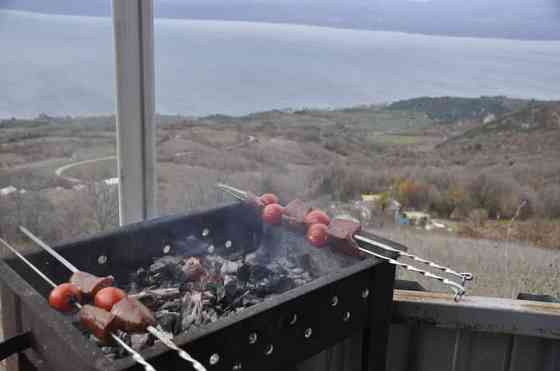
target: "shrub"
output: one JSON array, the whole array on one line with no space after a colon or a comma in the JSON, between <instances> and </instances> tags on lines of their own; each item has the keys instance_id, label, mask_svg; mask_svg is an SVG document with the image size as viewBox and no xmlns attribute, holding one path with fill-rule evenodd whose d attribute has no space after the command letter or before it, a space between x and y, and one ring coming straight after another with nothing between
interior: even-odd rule
<instances>
[{"instance_id":1,"label":"shrub","mask_svg":"<svg viewBox=\"0 0 560 371\"><path fill-rule=\"evenodd\" d=\"M542 190L539 195L539 198L542 205L542 212L544 217L551 218L560 218L560 185L549 185Z\"/></svg>"}]
</instances>

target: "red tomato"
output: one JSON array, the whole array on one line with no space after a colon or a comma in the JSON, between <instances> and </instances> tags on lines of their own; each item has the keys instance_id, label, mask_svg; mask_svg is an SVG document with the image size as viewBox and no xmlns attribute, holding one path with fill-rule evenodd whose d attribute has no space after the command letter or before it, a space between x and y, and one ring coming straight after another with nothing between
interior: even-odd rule
<instances>
[{"instance_id":1,"label":"red tomato","mask_svg":"<svg viewBox=\"0 0 560 371\"><path fill-rule=\"evenodd\" d=\"M280 224L282 221L282 216L284 209L281 205L274 203L266 206L263 211L262 217L265 223L269 224L276 225Z\"/></svg>"},{"instance_id":2,"label":"red tomato","mask_svg":"<svg viewBox=\"0 0 560 371\"><path fill-rule=\"evenodd\" d=\"M76 285L69 283L64 283L55 287L50 293L48 298L48 302L51 307L62 312L69 312L73 307L72 302L81 302L82 297L82 293Z\"/></svg>"},{"instance_id":3,"label":"red tomato","mask_svg":"<svg viewBox=\"0 0 560 371\"><path fill-rule=\"evenodd\" d=\"M95 306L106 310L111 312L112 306L122 299L127 296L126 292L118 288L112 287L106 287L97 292L94 299Z\"/></svg>"},{"instance_id":4,"label":"red tomato","mask_svg":"<svg viewBox=\"0 0 560 371\"><path fill-rule=\"evenodd\" d=\"M269 193L265 193L259 197L260 201L266 206L272 204L277 204L279 203L279 199L275 194Z\"/></svg>"},{"instance_id":5,"label":"red tomato","mask_svg":"<svg viewBox=\"0 0 560 371\"><path fill-rule=\"evenodd\" d=\"M308 229L306 237L310 244L316 247L321 247L325 246L328 241L328 236L327 232L328 228L325 224L312 224Z\"/></svg>"},{"instance_id":6,"label":"red tomato","mask_svg":"<svg viewBox=\"0 0 560 371\"><path fill-rule=\"evenodd\" d=\"M326 213L319 209L315 209L306 214L304 220L307 225L319 224L323 224L328 226L330 223L330 219L328 215Z\"/></svg>"}]
</instances>

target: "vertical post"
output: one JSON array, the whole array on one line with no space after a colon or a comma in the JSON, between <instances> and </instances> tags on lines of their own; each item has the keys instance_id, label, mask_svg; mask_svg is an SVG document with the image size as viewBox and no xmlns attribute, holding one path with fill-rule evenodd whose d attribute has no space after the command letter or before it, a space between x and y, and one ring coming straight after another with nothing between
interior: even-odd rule
<instances>
[{"instance_id":1,"label":"vertical post","mask_svg":"<svg viewBox=\"0 0 560 371\"><path fill-rule=\"evenodd\" d=\"M157 188L155 166L155 137L156 131L154 119L154 60L153 37L154 21L153 0L112 0L113 10L114 44L115 57L117 145L119 188L119 219L121 225L140 221L156 215L156 192Z\"/></svg>"},{"instance_id":2,"label":"vertical post","mask_svg":"<svg viewBox=\"0 0 560 371\"><path fill-rule=\"evenodd\" d=\"M362 357L362 371L385 371L387 368L387 358L389 334L392 312L393 295L395 276L395 266L383 261L373 271L372 279L373 285L370 297L370 307L372 312L372 316L369 328L363 330Z\"/></svg>"}]
</instances>

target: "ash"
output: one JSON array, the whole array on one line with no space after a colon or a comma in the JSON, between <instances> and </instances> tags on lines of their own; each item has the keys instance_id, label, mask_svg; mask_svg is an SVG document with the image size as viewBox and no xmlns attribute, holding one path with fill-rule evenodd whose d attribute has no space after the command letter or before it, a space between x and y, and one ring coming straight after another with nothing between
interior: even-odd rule
<instances>
[{"instance_id":1,"label":"ash","mask_svg":"<svg viewBox=\"0 0 560 371\"><path fill-rule=\"evenodd\" d=\"M302 234L293 233L281 227L265 226L263 237L257 251L244 255L242 247L220 255L216 251L211 240L201 240L191 236L173 245L182 247L174 254L156 258L150 266L140 268L131 274L129 282L123 287L130 295L134 295L154 312L160 329L174 335L201 327L292 289L306 284L319 277L344 268L358 261L357 258L337 255L329 248L316 248L308 244ZM151 335L145 334L122 335L137 350L141 350L153 344L154 340ZM122 349L114 347L102 347L103 351L110 357L126 356Z\"/></svg>"}]
</instances>

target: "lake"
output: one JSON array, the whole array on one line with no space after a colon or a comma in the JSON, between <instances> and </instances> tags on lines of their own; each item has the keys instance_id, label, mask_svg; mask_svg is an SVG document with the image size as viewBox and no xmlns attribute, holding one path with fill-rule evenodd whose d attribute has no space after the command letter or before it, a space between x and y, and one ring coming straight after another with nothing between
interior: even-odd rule
<instances>
[{"instance_id":1,"label":"lake","mask_svg":"<svg viewBox=\"0 0 560 371\"><path fill-rule=\"evenodd\" d=\"M156 103L158 112L168 114L203 115L214 113L240 114L277 108L326 107L339 107L386 102L420 96L460 96L505 95L513 97L560 100L560 41L524 41L431 36L393 32L336 29L312 26L223 21L201 21L158 19L156 23ZM107 18L48 15L14 11L0 11L0 117L34 116L42 112L53 115L98 114L114 112L112 21Z\"/></svg>"}]
</instances>

